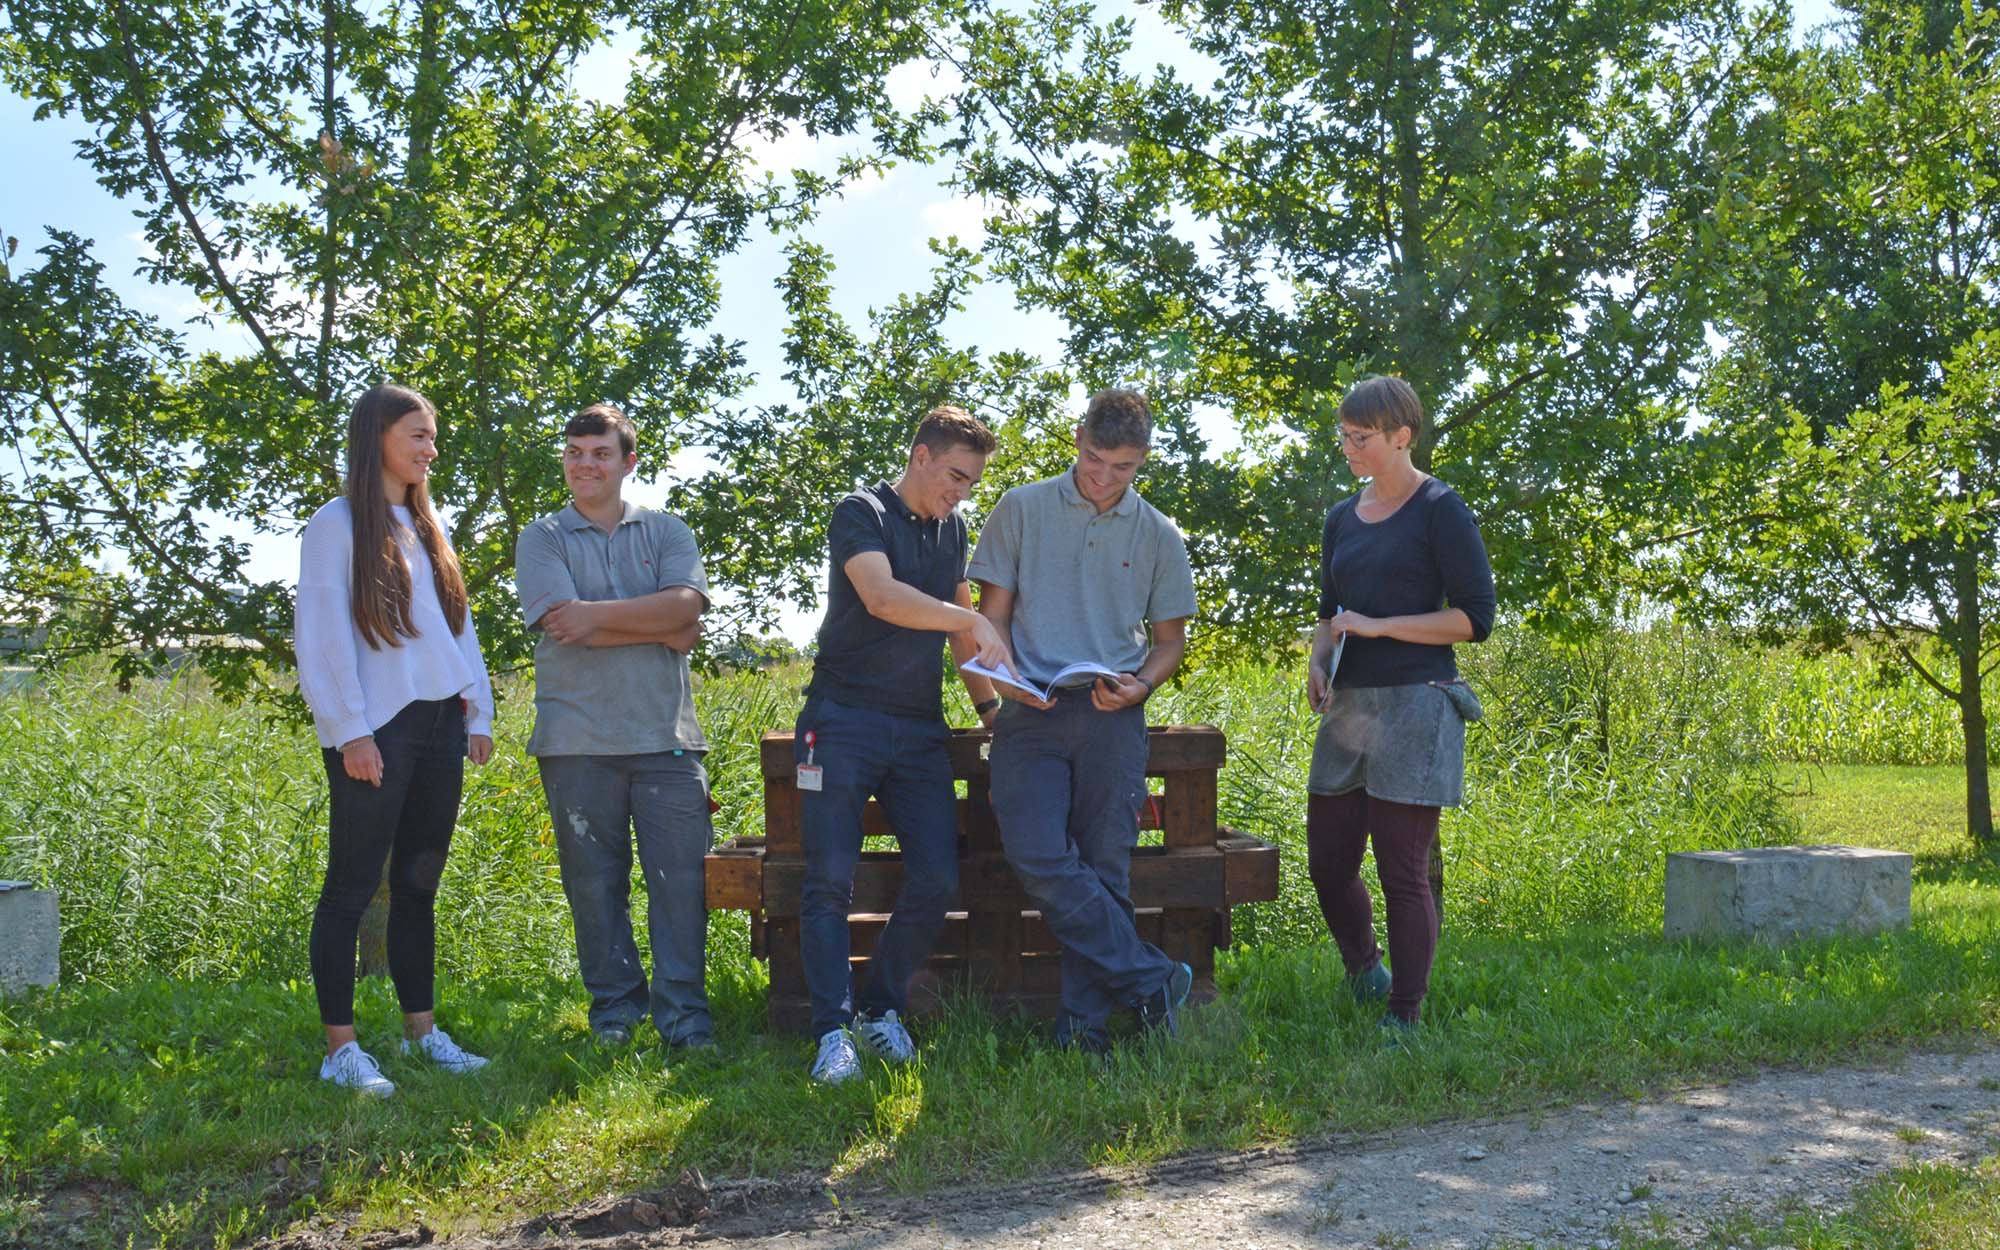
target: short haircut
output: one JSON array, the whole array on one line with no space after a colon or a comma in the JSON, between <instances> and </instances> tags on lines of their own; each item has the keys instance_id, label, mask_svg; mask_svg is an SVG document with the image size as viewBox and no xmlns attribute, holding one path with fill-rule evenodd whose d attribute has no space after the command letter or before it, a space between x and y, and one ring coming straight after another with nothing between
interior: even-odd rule
<instances>
[{"instance_id":1,"label":"short haircut","mask_svg":"<svg viewBox=\"0 0 2000 1250\"><path fill-rule=\"evenodd\" d=\"M998 444L990 429L964 409L955 405L945 404L932 408L918 425L912 441L912 450L918 446L928 447L934 457L961 446L981 455L990 455Z\"/></svg>"},{"instance_id":2,"label":"short haircut","mask_svg":"<svg viewBox=\"0 0 2000 1250\"><path fill-rule=\"evenodd\" d=\"M1422 437L1424 430L1424 416L1422 404L1414 388L1400 377L1371 375L1356 383L1343 398L1336 413L1339 422L1362 429L1389 432L1399 428L1410 429L1413 442Z\"/></svg>"},{"instance_id":3,"label":"short haircut","mask_svg":"<svg viewBox=\"0 0 2000 1250\"><path fill-rule=\"evenodd\" d=\"M597 403L586 407L569 420L564 429L565 439L577 436L590 436L614 433L618 436L622 454L628 457L636 453L636 427L620 408L610 403Z\"/></svg>"},{"instance_id":4,"label":"short haircut","mask_svg":"<svg viewBox=\"0 0 2000 1250\"><path fill-rule=\"evenodd\" d=\"M1100 449L1134 448L1149 449L1152 429L1149 403L1144 393L1128 388L1107 388L1096 393L1089 401L1082 424L1089 441Z\"/></svg>"}]
</instances>

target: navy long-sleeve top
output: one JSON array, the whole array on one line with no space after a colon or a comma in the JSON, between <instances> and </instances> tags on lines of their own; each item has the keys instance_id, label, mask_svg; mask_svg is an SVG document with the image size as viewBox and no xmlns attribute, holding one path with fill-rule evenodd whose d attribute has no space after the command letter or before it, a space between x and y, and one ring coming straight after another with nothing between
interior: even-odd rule
<instances>
[{"instance_id":1,"label":"navy long-sleeve top","mask_svg":"<svg viewBox=\"0 0 2000 1250\"><path fill-rule=\"evenodd\" d=\"M1325 522L1320 569L1319 619L1325 620L1343 609L1376 618L1423 614L1454 606L1470 618L1475 642L1490 634L1496 607L1496 593L1488 556L1471 510L1457 493L1435 478L1427 478L1391 516L1370 524L1356 514L1358 495L1342 501L1330 511ZM1349 636L1334 679L1335 687L1380 687L1456 678L1457 670L1452 646Z\"/></svg>"}]
</instances>

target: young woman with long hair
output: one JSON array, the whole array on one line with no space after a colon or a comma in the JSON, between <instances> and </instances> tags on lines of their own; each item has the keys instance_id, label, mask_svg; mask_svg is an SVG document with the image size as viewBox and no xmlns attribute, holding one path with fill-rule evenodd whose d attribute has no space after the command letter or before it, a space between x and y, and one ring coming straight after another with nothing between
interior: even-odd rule
<instances>
[{"instance_id":1,"label":"young woman with long hair","mask_svg":"<svg viewBox=\"0 0 2000 1250\"><path fill-rule=\"evenodd\" d=\"M437 418L431 403L415 391L382 383L361 394L349 417L344 494L318 509L303 533L294 635L301 690L312 711L331 792L328 867L312 924L308 953L328 1049L320 1079L382 1097L395 1088L355 1038L353 1003L359 921L388 865L390 900L386 937L390 972L405 1019L402 1051L456 1072L477 1070L489 1061L466 1051L434 1023L434 901L458 812L466 757L481 765L491 756L493 699L457 559L430 505L427 477L436 452Z\"/></svg>"}]
</instances>

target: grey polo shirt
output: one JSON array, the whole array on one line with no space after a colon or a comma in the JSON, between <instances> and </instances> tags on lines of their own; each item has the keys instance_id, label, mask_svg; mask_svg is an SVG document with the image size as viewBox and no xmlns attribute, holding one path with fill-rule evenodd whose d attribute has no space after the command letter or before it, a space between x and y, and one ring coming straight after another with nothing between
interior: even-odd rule
<instances>
[{"instance_id":1,"label":"grey polo shirt","mask_svg":"<svg viewBox=\"0 0 2000 1250\"><path fill-rule=\"evenodd\" d=\"M1007 490L984 526L966 577L1014 592L1010 645L1022 674L1043 681L1068 664L1090 659L1122 672L1137 671L1150 650L1149 623L1192 617L1198 607L1184 539L1174 523L1128 488L1116 505L1101 514L1078 491L1070 473Z\"/></svg>"},{"instance_id":2,"label":"grey polo shirt","mask_svg":"<svg viewBox=\"0 0 2000 1250\"><path fill-rule=\"evenodd\" d=\"M528 748L529 755L633 755L675 750L705 750L707 746L696 718L688 659L661 644L595 647L558 643L543 633L536 644L535 724ZM600 601L635 598L673 587L691 587L707 598L708 587L693 533L679 517L626 503L623 521L607 535L570 505L525 527L516 544L516 581L525 623L533 630L550 607L565 600Z\"/></svg>"}]
</instances>

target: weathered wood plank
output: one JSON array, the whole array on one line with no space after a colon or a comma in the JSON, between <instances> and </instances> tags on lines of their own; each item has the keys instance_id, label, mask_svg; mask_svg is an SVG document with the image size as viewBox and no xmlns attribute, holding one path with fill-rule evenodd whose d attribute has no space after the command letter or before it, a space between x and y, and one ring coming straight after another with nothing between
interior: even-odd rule
<instances>
[{"instance_id":1,"label":"weathered wood plank","mask_svg":"<svg viewBox=\"0 0 2000 1250\"><path fill-rule=\"evenodd\" d=\"M1141 847L1133 855L1131 897L1137 907L1216 907L1226 905L1223 854L1212 846L1204 848ZM969 911L1025 911L1035 907L1002 857L979 854L961 862L958 898L961 909ZM900 855L895 852L864 852L856 868L851 912L886 912L892 910L903 879ZM767 857L764 864L763 904L768 916L798 916L805 869L802 861Z\"/></svg>"},{"instance_id":2,"label":"weathered wood plank","mask_svg":"<svg viewBox=\"0 0 2000 1250\"><path fill-rule=\"evenodd\" d=\"M762 907L763 847L754 848L726 847L714 849L704 858L705 907L710 911L729 910L759 911Z\"/></svg>"},{"instance_id":3,"label":"weathered wood plank","mask_svg":"<svg viewBox=\"0 0 2000 1250\"><path fill-rule=\"evenodd\" d=\"M1217 779L1214 770L1185 770L1166 774L1163 795L1164 818L1162 823L1165 845L1172 847L1205 846L1214 843L1217 830Z\"/></svg>"},{"instance_id":4,"label":"weathered wood plank","mask_svg":"<svg viewBox=\"0 0 2000 1250\"><path fill-rule=\"evenodd\" d=\"M1279 852L1276 846L1257 838L1225 829L1215 844L1223 852L1225 867L1225 894L1229 904L1276 900L1280 896Z\"/></svg>"},{"instance_id":5,"label":"weathered wood plank","mask_svg":"<svg viewBox=\"0 0 2000 1250\"><path fill-rule=\"evenodd\" d=\"M765 843L767 851L782 855L798 856L802 854L798 801L794 775L775 777L766 775L764 786Z\"/></svg>"},{"instance_id":6,"label":"weathered wood plank","mask_svg":"<svg viewBox=\"0 0 2000 1250\"><path fill-rule=\"evenodd\" d=\"M1148 775L1164 775L1171 772L1218 769L1226 765L1226 738L1217 727L1203 725L1149 726L1149 755L1147 769ZM985 751L990 741L990 732L984 729L954 729L947 748L952 761L954 776L964 778L989 775ZM791 732L769 732L760 738L760 767L765 778L792 777L796 766Z\"/></svg>"}]
</instances>

